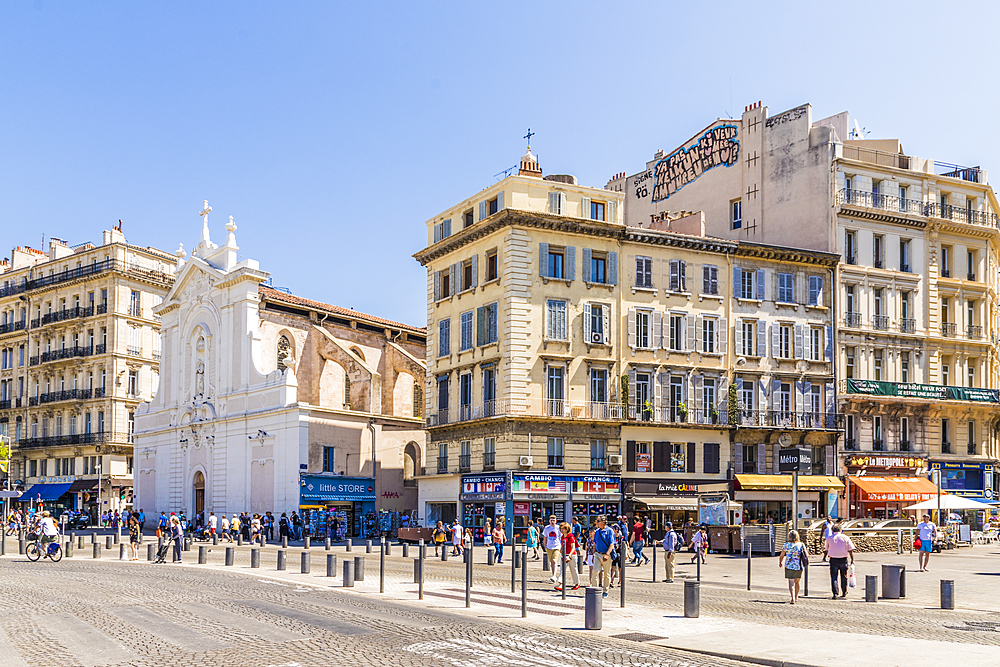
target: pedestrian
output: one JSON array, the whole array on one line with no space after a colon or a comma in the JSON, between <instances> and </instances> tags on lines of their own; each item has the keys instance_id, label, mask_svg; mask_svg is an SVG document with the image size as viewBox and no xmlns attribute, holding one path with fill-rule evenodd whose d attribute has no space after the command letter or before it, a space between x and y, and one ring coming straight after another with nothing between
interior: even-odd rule
<instances>
[{"instance_id":1,"label":"pedestrian","mask_svg":"<svg viewBox=\"0 0 1000 667\"><path fill-rule=\"evenodd\" d=\"M539 531L533 519L529 524L526 537L527 547L532 550L533 557L532 560L539 560L538 552L539 542Z\"/></svg>"},{"instance_id":2,"label":"pedestrian","mask_svg":"<svg viewBox=\"0 0 1000 667\"><path fill-rule=\"evenodd\" d=\"M145 517L144 510L140 508L138 515L138 518L140 530L140 535L144 531Z\"/></svg>"},{"instance_id":3,"label":"pedestrian","mask_svg":"<svg viewBox=\"0 0 1000 667\"><path fill-rule=\"evenodd\" d=\"M264 526L266 531L267 539L273 542L274 538L274 518L271 511L267 511L265 514Z\"/></svg>"},{"instance_id":4,"label":"pedestrian","mask_svg":"<svg viewBox=\"0 0 1000 667\"><path fill-rule=\"evenodd\" d=\"M442 521L438 520L432 532L432 538L435 548L435 556L439 556L439 548L443 548L447 537L447 530L444 526Z\"/></svg>"},{"instance_id":5,"label":"pedestrian","mask_svg":"<svg viewBox=\"0 0 1000 667\"><path fill-rule=\"evenodd\" d=\"M603 514L597 518L597 528L594 534L594 563L590 585L595 586L593 575L597 575L597 585L603 589L602 596L607 598L610 581L611 559L614 548L614 533L607 525L607 518Z\"/></svg>"},{"instance_id":6,"label":"pedestrian","mask_svg":"<svg viewBox=\"0 0 1000 667\"><path fill-rule=\"evenodd\" d=\"M595 562L594 561L595 548L594 539L595 528L592 527L585 530L585 560L588 567L588 582L592 582Z\"/></svg>"},{"instance_id":7,"label":"pedestrian","mask_svg":"<svg viewBox=\"0 0 1000 667\"><path fill-rule=\"evenodd\" d=\"M158 538L166 537L167 535L169 524L169 520L165 513L161 511L161 514L158 520L157 529L156 534Z\"/></svg>"},{"instance_id":8,"label":"pedestrian","mask_svg":"<svg viewBox=\"0 0 1000 667\"><path fill-rule=\"evenodd\" d=\"M779 555L779 567L784 567L785 577L788 581L789 590L791 598L791 604L795 604L798 598L803 568L808 566L808 553L805 546L800 540L798 531L793 530L788 533L788 541L785 542Z\"/></svg>"},{"instance_id":9,"label":"pedestrian","mask_svg":"<svg viewBox=\"0 0 1000 667\"><path fill-rule=\"evenodd\" d=\"M560 565L558 572L559 576L559 580L555 588L557 591L561 591L566 584L562 577L563 566L566 571L570 573L574 584L571 590L577 590L580 586L578 571L575 565L574 560L578 552L578 543L570 524L563 522L560 526L562 551L559 563Z\"/></svg>"},{"instance_id":10,"label":"pedestrian","mask_svg":"<svg viewBox=\"0 0 1000 667\"><path fill-rule=\"evenodd\" d=\"M843 533L840 524L834 524L831 529L831 535L825 542L825 552L829 557L829 563L832 586L833 598L836 599L838 595L838 574L840 582L840 598L846 597L848 586L848 559L850 559L850 565L854 566L854 554L855 546L850 538Z\"/></svg>"},{"instance_id":11,"label":"pedestrian","mask_svg":"<svg viewBox=\"0 0 1000 667\"><path fill-rule=\"evenodd\" d=\"M464 532L461 524L457 518L456 519L452 528L452 534L453 556L461 556L463 552L463 534Z\"/></svg>"},{"instance_id":12,"label":"pedestrian","mask_svg":"<svg viewBox=\"0 0 1000 667\"><path fill-rule=\"evenodd\" d=\"M216 535L218 526L218 519L214 513L215 512L211 512L209 518L209 535L212 536Z\"/></svg>"},{"instance_id":13,"label":"pedestrian","mask_svg":"<svg viewBox=\"0 0 1000 667\"><path fill-rule=\"evenodd\" d=\"M239 537L242 533L242 527L240 519L237 514L234 513L231 520L230 525L231 534L233 534Z\"/></svg>"},{"instance_id":14,"label":"pedestrian","mask_svg":"<svg viewBox=\"0 0 1000 667\"><path fill-rule=\"evenodd\" d=\"M707 527L703 524L692 536L690 545L694 550L695 555L690 562L695 563L700 557L702 564L707 564L706 555L708 547L708 542Z\"/></svg>"},{"instance_id":15,"label":"pedestrian","mask_svg":"<svg viewBox=\"0 0 1000 667\"><path fill-rule=\"evenodd\" d=\"M923 514L923 520L917 525L920 542L920 550L918 558L920 572L928 572L929 557L933 551L934 543L937 537L937 526L931 520L930 514Z\"/></svg>"},{"instance_id":16,"label":"pedestrian","mask_svg":"<svg viewBox=\"0 0 1000 667\"><path fill-rule=\"evenodd\" d=\"M221 519L220 526L222 538L224 538L231 542L233 541L230 530L230 524L227 515L223 514Z\"/></svg>"},{"instance_id":17,"label":"pedestrian","mask_svg":"<svg viewBox=\"0 0 1000 667\"><path fill-rule=\"evenodd\" d=\"M573 516L571 520L571 529L579 547L582 549L583 541L583 527L579 520L577 516Z\"/></svg>"},{"instance_id":18,"label":"pedestrian","mask_svg":"<svg viewBox=\"0 0 1000 667\"><path fill-rule=\"evenodd\" d=\"M627 537L622 531L619 522L612 525L615 546L611 556L611 577L610 586L613 587L620 574L619 564L621 560L621 555L624 553L627 559L627 553L626 549Z\"/></svg>"},{"instance_id":19,"label":"pedestrian","mask_svg":"<svg viewBox=\"0 0 1000 667\"><path fill-rule=\"evenodd\" d=\"M491 519L487 516L485 523L483 534L483 541L484 545L488 548L492 545L492 523Z\"/></svg>"},{"instance_id":20,"label":"pedestrian","mask_svg":"<svg viewBox=\"0 0 1000 667\"><path fill-rule=\"evenodd\" d=\"M182 563L181 558L183 534L183 530L179 519L175 516L171 518L170 529L170 537L174 540L173 555L173 563Z\"/></svg>"},{"instance_id":21,"label":"pedestrian","mask_svg":"<svg viewBox=\"0 0 1000 667\"><path fill-rule=\"evenodd\" d=\"M131 516L128 523L131 557L132 561L138 561L138 549L140 537L140 524L135 516Z\"/></svg>"},{"instance_id":22,"label":"pedestrian","mask_svg":"<svg viewBox=\"0 0 1000 667\"><path fill-rule=\"evenodd\" d=\"M279 519L279 537L284 538L288 538L290 529L289 520L286 513L283 512Z\"/></svg>"},{"instance_id":23,"label":"pedestrian","mask_svg":"<svg viewBox=\"0 0 1000 667\"><path fill-rule=\"evenodd\" d=\"M822 562L827 562L828 554L826 549L826 545L829 539L833 534L833 523L830 515L826 515L824 524L823 525L823 534L824 552Z\"/></svg>"},{"instance_id":24,"label":"pedestrian","mask_svg":"<svg viewBox=\"0 0 1000 667\"><path fill-rule=\"evenodd\" d=\"M642 519L637 517L632 528L632 547L634 556L632 562L637 566L644 564L649 562L649 558L644 556L643 549L645 544L646 524ZM644 559L645 563L639 563Z\"/></svg>"},{"instance_id":25,"label":"pedestrian","mask_svg":"<svg viewBox=\"0 0 1000 667\"><path fill-rule=\"evenodd\" d=\"M492 534L492 541L495 551L495 564L501 564L502 562L506 538L504 521L502 518L498 518Z\"/></svg>"},{"instance_id":26,"label":"pedestrian","mask_svg":"<svg viewBox=\"0 0 1000 667\"><path fill-rule=\"evenodd\" d=\"M250 527L250 544L252 545L256 542L260 543L261 539L261 529L260 514L254 513L251 520Z\"/></svg>"},{"instance_id":27,"label":"pedestrian","mask_svg":"<svg viewBox=\"0 0 1000 667\"><path fill-rule=\"evenodd\" d=\"M549 581L553 583L556 581L556 555L560 547L561 536L557 521L557 517L554 515L549 516L549 523L542 531L542 539L545 552L549 563L552 568L552 575Z\"/></svg>"},{"instance_id":28,"label":"pedestrian","mask_svg":"<svg viewBox=\"0 0 1000 667\"><path fill-rule=\"evenodd\" d=\"M665 525L666 531L663 540L656 543L662 545L664 552L665 576L664 583L673 583L674 573L674 561L675 553L679 545L678 535L673 529L672 523L668 521Z\"/></svg>"},{"instance_id":29,"label":"pedestrian","mask_svg":"<svg viewBox=\"0 0 1000 667\"><path fill-rule=\"evenodd\" d=\"M296 512L292 512L290 520L291 524L292 531L296 540L300 540L302 527L301 521Z\"/></svg>"}]
</instances>

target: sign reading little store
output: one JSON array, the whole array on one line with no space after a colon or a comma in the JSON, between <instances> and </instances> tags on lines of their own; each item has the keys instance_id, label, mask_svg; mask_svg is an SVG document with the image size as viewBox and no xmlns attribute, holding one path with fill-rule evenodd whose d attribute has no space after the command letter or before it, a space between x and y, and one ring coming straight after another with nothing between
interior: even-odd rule
<instances>
[{"instance_id":1,"label":"sign reading little store","mask_svg":"<svg viewBox=\"0 0 1000 667\"><path fill-rule=\"evenodd\" d=\"M847 393L877 396L892 396L933 400L957 400L979 402L1000 403L1000 390L951 386L931 385L908 383L897 383L867 380L847 379Z\"/></svg>"}]
</instances>

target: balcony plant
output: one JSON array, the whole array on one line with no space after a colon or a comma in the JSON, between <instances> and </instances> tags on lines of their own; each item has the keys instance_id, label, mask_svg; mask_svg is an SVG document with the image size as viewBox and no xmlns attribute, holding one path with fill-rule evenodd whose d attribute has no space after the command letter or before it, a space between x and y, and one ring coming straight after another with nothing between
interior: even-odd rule
<instances>
[{"instance_id":1,"label":"balcony plant","mask_svg":"<svg viewBox=\"0 0 1000 667\"><path fill-rule=\"evenodd\" d=\"M620 401L623 413L627 416L628 419L634 421L636 416L629 411L629 378L628 374L623 374L620 379Z\"/></svg>"},{"instance_id":2,"label":"balcony plant","mask_svg":"<svg viewBox=\"0 0 1000 667\"><path fill-rule=\"evenodd\" d=\"M643 410L642 417L643 421L651 421L652 419L654 406L652 400L647 400L643 406Z\"/></svg>"},{"instance_id":3,"label":"balcony plant","mask_svg":"<svg viewBox=\"0 0 1000 667\"><path fill-rule=\"evenodd\" d=\"M719 419L719 412L714 406L710 408L709 416L712 424L717 424Z\"/></svg>"},{"instance_id":4,"label":"balcony plant","mask_svg":"<svg viewBox=\"0 0 1000 667\"><path fill-rule=\"evenodd\" d=\"M728 421L730 425L738 425L739 413L737 391L735 382L730 382L728 389L728 398L727 402L728 406Z\"/></svg>"},{"instance_id":5,"label":"balcony plant","mask_svg":"<svg viewBox=\"0 0 1000 667\"><path fill-rule=\"evenodd\" d=\"M679 402L677 406L678 413L680 421L685 422L687 421L688 409L685 402Z\"/></svg>"}]
</instances>

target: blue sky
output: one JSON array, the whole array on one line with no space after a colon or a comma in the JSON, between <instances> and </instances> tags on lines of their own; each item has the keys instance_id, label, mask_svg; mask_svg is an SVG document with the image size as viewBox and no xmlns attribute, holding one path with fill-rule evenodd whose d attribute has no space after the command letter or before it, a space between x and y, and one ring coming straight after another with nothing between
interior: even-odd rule
<instances>
[{"instance_id":1,"label":"blue sky","mask_svg":"<svg viewBox=\"0 0 1000 667\"><path fill-rule=\"evenodd\" d=\"M43 234L78 242L100 239L101 231L122 218L129 242L171 250L197 242L202 199L213 205L213 236L221 243L227 216L235 216L242 255L257 258L277 284L304 296L414 324L425 323L425 272L410 256L426 243L425 219L496 181L493 175L518 163L528 126L537 133L531 143L546 173L573 173L585 184L602 186L613 173L638 171L657 149L675 147L717 117L740 114L744 106L761 99L773 114L809 101L817 118L848 110L876 138L900 138L909 154L999 171L997 132L983 130L997 107L997 10L987 3L727 3L464 2L460 3L64 2L38 1L0 3L0 254L17 245L39 245Z\"/></svg>"}]
</instances>

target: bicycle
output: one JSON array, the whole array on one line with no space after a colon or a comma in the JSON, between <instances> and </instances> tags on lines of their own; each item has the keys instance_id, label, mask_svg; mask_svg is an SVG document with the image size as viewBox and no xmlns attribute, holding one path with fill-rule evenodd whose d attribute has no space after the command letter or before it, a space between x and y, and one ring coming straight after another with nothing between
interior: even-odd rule
<instances>
[{"instance_id":1,"label":"bicycle","mask_svg":"<svg viewBox=\"0 0 1000 667\"><path fill-rule=\"evenodd\" d=\"M54 562L59 562L63 555L62 549L57 538L43 547L40 537L36 536L34 540L27 544L25 551L27 558L32 562L37 562L43 555Z\"/></svg>"}]
</instances>

